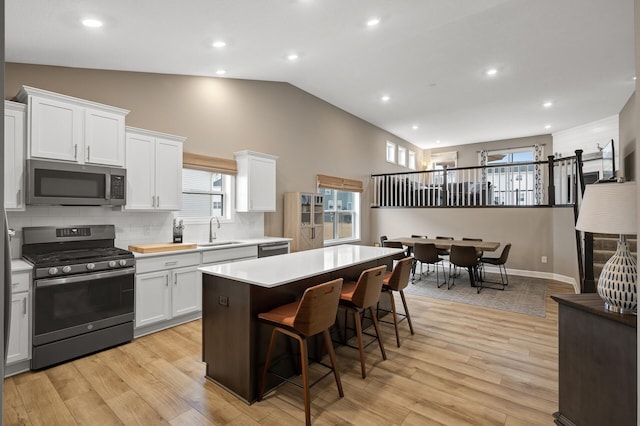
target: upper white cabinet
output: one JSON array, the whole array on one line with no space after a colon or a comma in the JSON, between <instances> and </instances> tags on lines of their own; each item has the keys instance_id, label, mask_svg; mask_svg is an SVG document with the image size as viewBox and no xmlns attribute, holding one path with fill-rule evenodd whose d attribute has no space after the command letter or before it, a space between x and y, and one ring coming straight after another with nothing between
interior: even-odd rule
<instances>
[{"instance_id":1,"label":"upper white cabinet","mask_svg":"<svg viewBox=\"0 0 640 426\"><path fill-rule=\"evenodd\" d=\"M9 101L5 101L4 126L4 205L7 210L25 210L24 197L25 140L26 134L25 130L26 120L26 108L24 104Z\"/></svg>"},{"instance_id":2,"label":"upper white cabinet","mask_svg":"<svg viewBox=\"0 0 640 426\"><path fill-rule=\"evenodd\" d=\"M157 132L130 127L126 127L127 204L125 210L180 210L182 194L182 163L183 143L186 138Z\"/></svg>"},{"instance_id":3,"label":"upper white cabinet","mask_svg":"<svg viewBox=\"0 0 640 426\"><path fill-rule=\"evenodd\" d=\"M278 157L271 155L248 151L234 152L236 160L238 173L236 179L236 210L239 212L274 212L276 209L276 161Z\"/></svg>"},{"instance_id":4,"label":"upper white cabinet","mask_svg":"<svg viewBox=\"0 0 640 426\"><path fill-rule=\"evenodd\" d=\"M26 86L23 86L17 96L18 100L28 105L27 150L28 158L41 158L75 162L83 164L95 164L122 167L125 165L125 118L129 111L122 109L47 91Z\"/></svg>"}]
</instances>

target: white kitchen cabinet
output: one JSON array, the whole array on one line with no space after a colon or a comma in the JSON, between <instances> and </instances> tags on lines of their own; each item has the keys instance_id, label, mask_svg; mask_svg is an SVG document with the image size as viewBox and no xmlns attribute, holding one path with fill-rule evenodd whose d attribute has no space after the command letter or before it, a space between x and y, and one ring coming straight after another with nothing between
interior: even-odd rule
<instances>
[{"instance_id":1,"label":"white kitchen cabinet","mask_svg":"<svg viewBox=\"0 0 640 426\"><path fill-rule=\"evenodd\" d=\"M173 278L172 297L172 316L174 317L194 312L200 312L202 309L202 287L199 273L195 267L191 268L185 268L172 271Z\"/></svg>"},{"instance_id":2,"label":"white kitchen cabinet","mask_svg":"<svg viewBox=\"0 0 640 426\"><path fill-rule=\"evenodd\" d=\"M25 211L24 194L25 143L26 108L24 104L9 101L5 101L4 124L4 205L6 210Z\"/></svg>"},{"instance_id":3,"label":"white kitchen cabinet","mask_svg":"<svg viewBox=\"0 0 640 426\"><path fill-rule=\"evenodd\" d=\"M29 359L30 355L30 340L30 304L29 285L31 278L30 272L16 272L12 274L12 290L11 313L11 319L7 352L7 359L6 364L8 365Z\"/></svg>"},{"instance_id":4,"label":"white kitchen cabinet","mask_svg":"<svg viewBox=\"0 0 640 426\"><path fill-rule=\"evenodd\" d=\"M294 252L319 248L324 247L324 202L323 195L315 193L307 193L293 192L284 194L284 236L292 239L291 244L291 252Z\"/></svg>"},{"instance_id":5,"label":"white kitchen cabinet","mask_svg":"<svg viewBox=\"0 0 640 426\"><path fill-rule=\"evenodd\" d=\"M170 286L169 288L170 275L170 271L161 271L159 272L136 275L136 287L135 291L136 305L135 317L136 327L140 327L151 324L171 318L170 297Z\"/></svg>"},{"instance_id":6,"label":"white kitchen cabinet","mask_svg":"<svg viewBox=\"0 0 640 426\"><path fill-rule=\"evenodd\" d=\"M236 210L239 212L272 212L276 211L276 161L278 157L271 155L248 151L234 152L236 160L238 172L236 178Z\"/></svg>"},{"instance_id":7,"label":"white kitchen cabinet","mask_svg":"<svg viewBox=\"0 0 640 426\"><path fill-rule=\"evenodd\" d=\"M27 158L40 158L67 161L83 164L95 164L121 167L125 166L125 118L129 111L123 109L51 92L26 86L23 86L17 96L20 101L27 104Z\"/></svg>"},{"instance_id":8,"label":"white kitchen cabinet","mask_svg":"<svg viewBox=\"0 0 640 426\"><path fill-rule=\"evenodd\" d=\"M200 263L201 257L199 252L177 254L170 254L137 259L136 266L136 328L163 322L179 316L201 311L202 300L201 285L197 269Z\"/></svg>"},{"instance_id":9,"label":"white kitchen cabinet","mask_svg":"<svg viewBox=\"0 0 640 426\"><path fill-rule=\"evenodd\" d=\"M127 199L126 210L180 210L182 194L182 160L183 142L187 138L130 127L126 127L126 136Z\"/></svg>"}]
</instances>

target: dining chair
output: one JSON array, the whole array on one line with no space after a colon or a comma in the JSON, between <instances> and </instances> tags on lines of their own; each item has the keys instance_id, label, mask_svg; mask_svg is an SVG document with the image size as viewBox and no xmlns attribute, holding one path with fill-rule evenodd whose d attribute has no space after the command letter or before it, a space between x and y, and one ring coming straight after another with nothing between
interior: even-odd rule
<instances>
[{"instance_id":1,"label":"dining chair","mask_svg":"<svg viewBox=\"0 0 640 426\"><path fill-rule=\"evenodd\" d=\"M386 240L388 240L388 237L386 235L382 235L381 237L380 235L380 246L383 247Z\"/></svg>"},{"instance_id":2,"label":"dining chair","mask_svg":"<svg viewBox=\"0 0 640 426\"><path fill-rule=\"evenodd\" d=\"M364 358L364 348L362 338L362 319L360 314L368 310L375 330L375 335L371 335L377 339L382 355L383 360L387 359L376 316L372 308L378 304L382 289L386 266L382 265L377 267L364 270L359 277L357 282L349 281L343 283L340 298L339 306L345 310L345 314L349 312L353 313L359 352L362 379L366 378L366 374ZM347 322L345 317L345 328ZM346 337L346 331L344 335Z\"/></svg>"},{"instance_id":3,"label":"dining chair","mask_svg":"<svg viewBox=\"0 0 640 426\"><path fill-rule=\"evenodd\" d=\"M310 404L310 387L318 381L309 385L309 373L307 339L312 336L322 333L324 343L330 359L331 366L320 364L332 370L340 398L344 396L332 341L328 330L334 324L338 308L343 280L337 279L306 289L300 301L287 304L258 315L260 321L273 326L272 332L258 394L258 402L262 399L270 366L277 335L279 332L294 339L299 343L305 412L306 425L311 425Z\"/></svg>"},{"instance_id":4,"label":"dining chair","mask_svg":"<svg viewBox=\"0 0 640 426\"><path fill-rule=\"evenodd\" d=\"M434 265L436 274L437 287L440 288L438 272L438 263L442 267L443 277L443 286L447 282L445 273L443 260L438 253L436 246L432 243L414 243L414 258L416 262L420 262L420 279L423 275L422 266L424 262L430 265ZM413 280L415 281L415 270L414 268Z\"/></svg>"},{"instance_id":5,"label":"dining chair","mask_svg":"<svg viewBox=\"0 0 640 426\"><path fill-rule=\"evenodd\" d=\"M507 262L511 246L511 243L507 243L504 247L500 256L496 258L494 257L482 257L480 262L498 266L499 271L501 279L500 283L496 282L486 281L483 277L482 284L484 288L486 283L493 284L502 284L502 291L509 283L508 277L506 269L506 262ZM492 288L491 286L486 288Z\"/></svg>"},{"instance_id":6,"label":"dining chair","mask_svg":"<svg viewBox=\"0 0 640 426\"><path fill-rule=\"evenodd\" d=\"M407 252L405 247L404 247L402 243L395 241L391 241L385 240L383 244L383 247L394 248L398 248L403 249L403 252L398 255L399 256L394 257L394 260L399 260L407 256Z\"/></svg>"},{"instance_id":7,"label":"dining chair","mask_svg":"<svg viewBox=\"0 0 640 426\"><path fill-rule=\"evenodd\" d=\"M450 254L450 249L442 249L438 248L437 251L438 251L438 255L443 256L449 258ZM454 238L453 237L443 236L436 236L436 239L447 240L454 240ZM449 263L449 274L450 278L452 276L451 271L451 263ZM456 273L456 271L454 267L454 276Z\"/></svg>"},{"instance_id":8,"label":"dining chair","mask_svg":"<svg viewBox=\"0 0 640 426\"><path fill-rule=\"evenodd\" d=\"M476 250L476 253L479 260L479 266L478 264L479 273L482 273L483 265L481 259L484 254L483 250ZM473 238L463 237L462 240L465 241L472 241L481 242L484 241L480 238Z\"/></svg>"},{"instance_id":9,"label":"dining chair","mask_svg":"<svg viewBox=\"0 0 640 426\"><path fill-rule=\"evenodd\" d=\"M386 271L383 280L382 292L388 294L391 306L391 310L396 337L397 347L400 347L400 341L398 329L398 323L406 318L408 323L412 336L414 332L405 296L403 290L408 285L409 277L411 273L413 261L413 257L406 257L396 263L392 271ZM405 314L397 313L395 303L394 292L398 292L400 294ZM399 321L398 316L402 317Z\"/></svg>"},{"instance_id":10,"label":"dining chair","mask_svg":"<svg viewBox=\"0 0 640 426\"><path fill-rule=\"evenodd\" d=\"M450 262L455 265L462 268L467 268L469 275L471 287L476 287L479 294L481 287L476 283L478 260L474 246L466 246L452 245L451 248ZM448 287L449 290L455 283L454 277L450 276Z\"/></svg>"}]
</instances>

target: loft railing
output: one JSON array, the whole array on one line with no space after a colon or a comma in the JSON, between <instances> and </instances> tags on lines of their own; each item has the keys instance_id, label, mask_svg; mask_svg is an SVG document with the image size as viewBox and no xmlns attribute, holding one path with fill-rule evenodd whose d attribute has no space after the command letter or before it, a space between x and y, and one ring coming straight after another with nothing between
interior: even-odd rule
<instances>
[{"instance_id":1,"label":"loft railing","mask_svg":"<svg viewBox=\"0 0 640 426\"><path fill-rule=\"evenodd\" d=\"M477 207L510 206L565 205L575 204L580 194L577 184L580 180L579 169L581 150L574 156L559 158L550 155L547 161L507 163L496 165L465 167L402 173L372 174L373 192L372 207Z\"/></svg>"}]
</instances>

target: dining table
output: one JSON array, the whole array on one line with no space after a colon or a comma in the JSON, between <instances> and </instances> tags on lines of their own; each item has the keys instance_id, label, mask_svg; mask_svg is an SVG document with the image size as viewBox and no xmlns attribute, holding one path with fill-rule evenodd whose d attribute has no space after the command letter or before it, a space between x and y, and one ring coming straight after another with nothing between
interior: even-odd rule
<instances>
[{"instance_id":1,"label":"dining table","mask_svg":"<svg viewBox=\"0 0 640 426\"><path fill-rule=\"evenodd\" d=\"M428 244L429 243L434 244L436 248L450 250L453 245L462 246L469 246L473 247L478 251L483 251L495 252L500 246L500 242L479 241L469 240L431 239L419 237L397 237L386 240L390 242L399 242L408 247L407 255L411 255L411 250L416 243ZM483 279L482 274L479 273L477 267L473 268L468 268L471 287L482 287L482 284L478 285L477 282L482 283ZM415 264L414 262L413 269L415 275Z\"/></svg>"}]
</instances>

